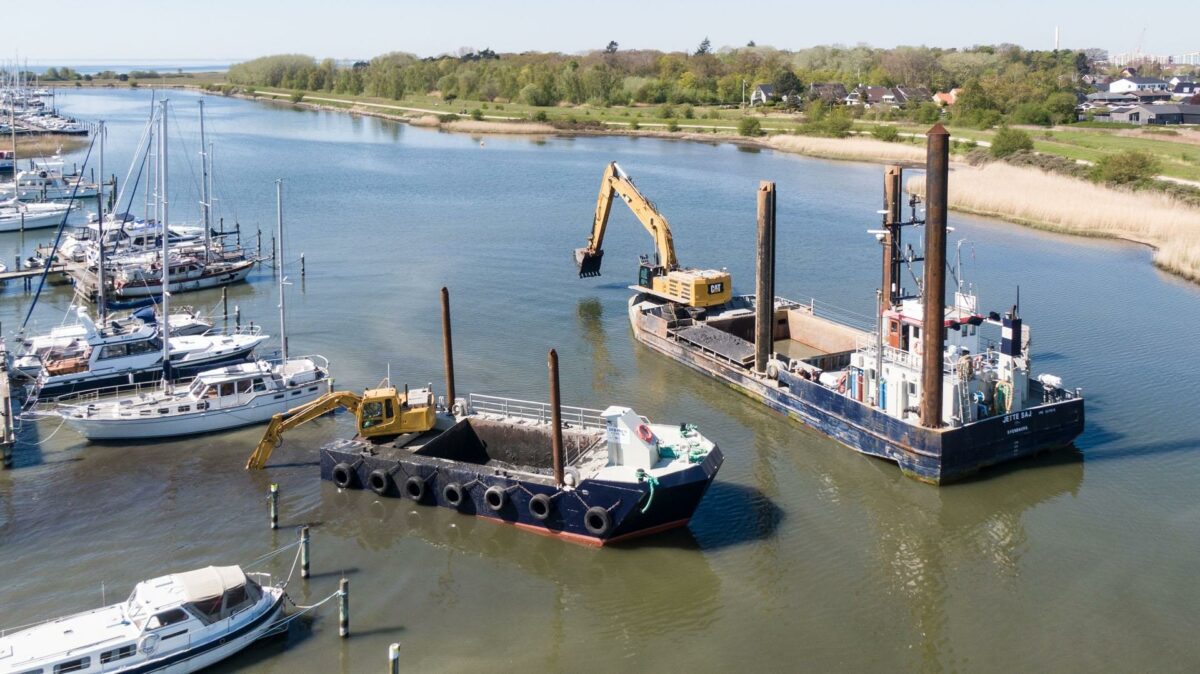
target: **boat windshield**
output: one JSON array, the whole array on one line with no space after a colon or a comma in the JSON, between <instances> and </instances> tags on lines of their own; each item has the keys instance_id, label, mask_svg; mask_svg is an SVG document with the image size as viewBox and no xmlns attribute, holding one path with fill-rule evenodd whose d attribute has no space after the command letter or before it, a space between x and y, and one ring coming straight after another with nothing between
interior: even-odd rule
<instances>
[{"instance_id":1,"label":"boat windshield","mask_svg":"<svg viewBox=\"0 0 1200 674\"><path fill-rule=\"evenodd\" d=\"M135 625L139 630L143 629L148 614L142 604L137 597L136 589L130 596L124 606L124 611L126 619Z\"/></svg>"}]
</instances>

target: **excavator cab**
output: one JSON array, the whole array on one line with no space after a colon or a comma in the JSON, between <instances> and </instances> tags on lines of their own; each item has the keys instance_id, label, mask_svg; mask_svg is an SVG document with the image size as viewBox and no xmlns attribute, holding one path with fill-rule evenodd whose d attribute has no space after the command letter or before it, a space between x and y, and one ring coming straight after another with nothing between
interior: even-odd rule
<instances>
[{"instance_id":1,"label":"excavator cab","mask_svg":"<svg viewBox=\"0 0 1200 674\"><path fill-rule=\"evenodd\" d=\"M575 258L579 273L580 278L596 277L600 275L600 269L603 256L603 250L598 250L594 252L589 252L589 248L581 248L575 249Z\"/></svg>"},{"instance_id":2,"label":"excavator cab","mask_svg":"<svg viewBox=\"0 0 1200 674\"><path fill-rule=\"evenodd\" d=\"M435 408L430 391L424 389L402 394L394 387L365 390L357 414L359 436L368 437L393 436L408 433L425 431L433 427L435 422Z\"/></svg>"}]
</instances>

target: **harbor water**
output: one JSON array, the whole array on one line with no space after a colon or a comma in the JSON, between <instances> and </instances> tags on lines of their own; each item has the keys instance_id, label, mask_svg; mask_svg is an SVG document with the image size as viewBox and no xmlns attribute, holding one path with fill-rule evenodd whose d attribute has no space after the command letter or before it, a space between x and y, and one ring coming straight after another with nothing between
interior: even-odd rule
<instances>
[{"instance_id":1,"label":"harbor water","mask_svg":"<svg viewBox=\"0 0 1200 674\"><path fill-rule=\"evenodd\" d=\"M252 247L260 228L267 254L274 225L274 179L284 178L290 352L327 355L340 389L362 390L384 377L443 390L438 289L451 289L458 391L547 400L546 350L559 349L564 403L592 407L626 404L659 423L693 423L721 446L727 460L689 528L609 549L590 549L366 491L342 491L318 479L317 446L353 430L348 414L327 417L288 433L265 472L242 470L262 427L173 442L88 445L54 420L23 424L13 470L0 472L0 628L122 599L140 579L210 564L245 563L295 539L297 525L312 525L312 578L288 586L299 605L323 598L349 578L352 638L339 641L332 603L279 638L250 649L214 670L297 673L382 671L389 643L401 642L404 669L418 671L637 671L657 669L799 671L1195 671L1200 655L1195 633L1200 597L1200 418L1194 392L1200 289L1154 270L1147 248L1125 243L1066 237L952 212L950 242L985 308L1004 311L1017 300L1031 329L1035 372L1053 372L1086 394L1088 425L1076 448L984 472L978 479L938 489L903 477L893 464L865 458L634 342L625 311L640 254L652 252L650 239L628 212L613 210L602 277L578 280L571 253L586 242L602 170L616 159L670 220L683 264L730 269L736 292L753 293L755 189L763 178L778 182L778 294L870 323L881 251L873 236L882 199L882 167L711 144L639 138L471 137L345 114L208 96L207 132L215 145L217 214ZM149 112L151 91L75 91L58 98L66 114L109 123L107 169L122 179ZM196 221L200 169L196 94L172 90L171 214ZM277 297L270 267L229 289L229 308L277 335ZM33 297L13 282L0 293L1 328L11 339ZM66 285L46 289L32 317L44 329L60 320L73 295ZM53 236L46 230L0 236L0 259L8 263ZM219 309L220 290L176 296L172 303ZM280 530L268 529L268 487L280 484ZM284 554L267 568L286 577L292 558Z\"/></svg>"}]
</instances>

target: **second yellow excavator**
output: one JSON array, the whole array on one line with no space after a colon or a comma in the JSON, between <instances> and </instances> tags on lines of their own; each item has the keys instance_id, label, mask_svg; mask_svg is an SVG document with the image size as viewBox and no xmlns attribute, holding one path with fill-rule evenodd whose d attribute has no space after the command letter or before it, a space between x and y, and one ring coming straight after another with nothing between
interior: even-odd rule
<instances>
[{"instance_id":1,"label":"second yellow excavator","mask_svg":"<svg viewBox=\"0 0 1200 674\"><path fill-rule=\"evenodd\" d=\"M598 198L591 236L585 248L576 249L575 258L581 277L599 276L603 253L602 244L614 196L619 195L654 238L656 252L653 260L643 256L639 269L638 287L646 292L670 301L693 307L709 307L726 303L732 298L731 277L725 270L705 270L681 267L677 260L669 224L649 199L642 195L629 177L616 163L612 161L605 170Z\"/></svg>"},{"instance_id":2,"label":"second yellow excavator","mask_svg":"<svg viewBox=\"0 0 1200 674\"><path fill-rule=\"evenodd\" d=\"M432 391L428 388L400 391L390 386L365 390L361 396L349 391L333 391L307 404L299 406L282 413L274 415L262 439L246 463L246 469L260 469L264 467L274 448L280 443L283 432L341 408L355 413L358 436L371 439L389 439L412 433L422 433L435 427L436 419L436 402Z\"/></svg>"}]
</instances>

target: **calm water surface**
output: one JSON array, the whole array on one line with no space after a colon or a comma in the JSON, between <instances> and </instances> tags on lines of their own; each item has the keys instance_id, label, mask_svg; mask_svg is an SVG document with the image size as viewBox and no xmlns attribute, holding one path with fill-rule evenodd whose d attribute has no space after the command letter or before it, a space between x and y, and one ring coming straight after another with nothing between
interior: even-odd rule
<instances>
[{"instance_id":1,"label":"calm water surface","mask_svg":"<svg viewBox=\"0 0 1200 674\"><path fill-rule=\"evenodd\" d=\"M291 432L265 473L240 469L261 428L163 444L89 445L51 421L22 427L16 470L0 473L0 617L11 626L101 603L102 581L110 602L145 577L208 564L244 563L294 539L294 525L314 525L314 578L288 588L299 604L327 596L342 573L351 580L353 639L339 642L333 610L229 662L217 671L354 672L382 670L388 642L401 641L407 669L429 671L698 669L905 671L1195 671L1200 661L1195 631L1200 600L1200 421L1193 391L1200 369L1193 344L1200 325L1200 290L1154 271L1143 247L1044 234L990 220L952 215L968 275L989 307L1005 308L1020 285L1022 313L1032 327L1036 370L1055 372L1088 395L1088 428L1073 450L987 472L978 481L937 489L908 480L891 464L864 458L633 342L624 311L639 253L650 251L650 240L626 211L613 211L603 278L578 280L570 251L585 243L603 165L617 159L671 220L685 264L729 267L739 291L752 292L754 189L762 178L779 183L779 294L870 314L877 283L878 247L866 230L877 225L882 168L695 143L619 138L471 138L362 118L209 97L220 216L241 223L245 240L274 227L274 178L284 178L289 260L307 255L307 277L290 266L289 335L292 351L326 354L342 388L359 389L384 377L441 387L439 287L451 287L460 390L545 399L545 351L560 349L565 402L594 407L620 402L662 421L698 423L725 450L727 461L689 528L624 548L592 550L363 491L341 492L317 478L317 446L352 429L345 414ZM111 122L109 166L123 175L148 111L149 92L100 92L60 97L68 113ZM195 95L170 92L175 107L172 213L195 220L199 166ZM275 288L268 268L229 292L245 317L275 331ZM31 299L14 283L0 294L0 319L10 335ZM53 288L33 312L42 327L57 322L70 300L69 288ZM269 532L265 496L271 480L282 484L282 529ZM0 236L0 259L10 260L48 235ZM211 308L218 290L176 300ZM270 568L286 576L290 558Z\"/></svg>"}]
</instances>

